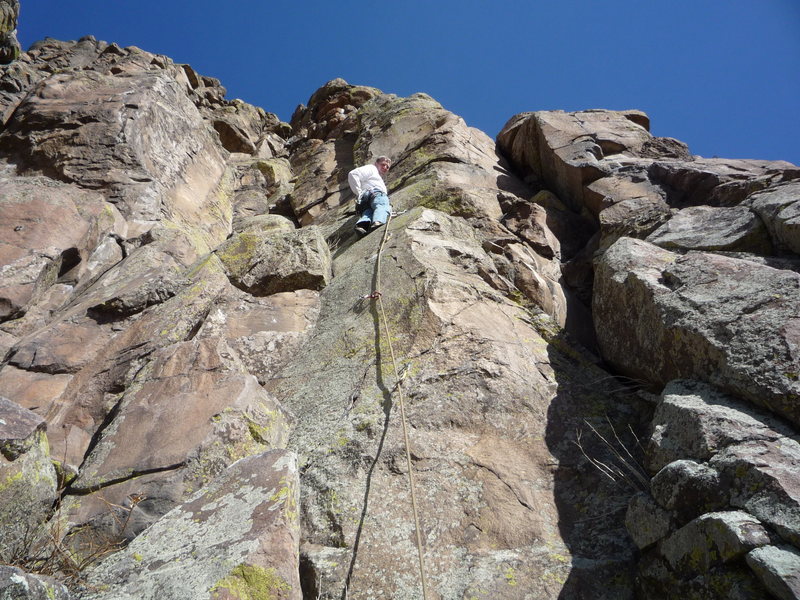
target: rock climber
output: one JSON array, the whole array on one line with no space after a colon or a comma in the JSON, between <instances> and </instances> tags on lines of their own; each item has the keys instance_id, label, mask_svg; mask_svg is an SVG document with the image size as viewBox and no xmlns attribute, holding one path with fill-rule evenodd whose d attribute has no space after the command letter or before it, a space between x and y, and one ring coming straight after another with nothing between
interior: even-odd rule
<instances>
[{"instance_id":1,"label":"rock climber","mask_svg":"<svg viewBox=\"0 0 800 600\"><path fill-rule=\"evenodd\" d=\"M391 211L387 189L383 177L391 167L391 160L385 156L379 156L374 163L351 170L348 175L349 185L356 198L356 209L360 216L355 227L355 231L360 234L366 234L384 224L387 220Z\"/></svg>"}]
</instances>

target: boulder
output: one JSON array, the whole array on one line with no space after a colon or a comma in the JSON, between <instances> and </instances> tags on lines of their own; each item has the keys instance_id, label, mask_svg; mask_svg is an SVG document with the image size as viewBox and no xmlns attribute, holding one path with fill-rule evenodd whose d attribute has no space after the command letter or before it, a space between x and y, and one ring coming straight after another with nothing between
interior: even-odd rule
<instances>
[{"instance_id":1,"label":"boulder","mask_svg":"<svg viewBox=\"0 0 800 600\"><path fill-rule=\"evenodd\" d=\"M751 193L788 180L797 179L800 174L800 168L785 161L741 160L695 157L690 160L656 160L648 167L648 175L650 180L668 192L668 201L671 206L682 207L701 205L718 206L737 206Z\"/></svg>"},{"instance_id":2,"label":"boulder","mask_svg":"<svg viewBox=\"0 0 800 600\"><path fill-rule=\"evenodd\" d=\"M217 248L216 253L232 283L249 294L261 296L304 289L319 290L327 285L331 277L331 263L329 248L320 231L313 226L295 231L265 235L260 231L252 229L235 235Z\"/></svg>"},{"instance_id":3,"label":"boulder","mask_svg":"<svg viewBox=\"0 0 800 600\"><path fill-rule=\"evenodd\" d=\"M51 577L41 576L28 573L17 567L2 565L0 569L0 598L11 600L72 600L73 597L65 586Z\"/></svg>"},{"instance_id":4,"label":"boulder","mask_svg":"<svg viewBox=\"0 0 800 600\"><path fill-rule=\"evenodd\" d=\"M498 146L517 169L553 191L575 211L580 212L586 204L584 197L585 186L611 173L611 168L604 159L613 155L638 156L647 142L652 139L646 114L636 111L615 111L594 110L569 113L562 111L542 111L517 115L508 122L498 136Z\"/></svg>"},{"instance_id":5,"label":"boulder","mask_svg":"<svg viewBox=\"0 0 800 600\"><path fill-rule=\"evenodd\" d=\"M174 508L124 549L101 562L88 573L87 590L81 597L90 600L180 600L228 597L268 597L284 600L300 600L302 596L299 582L298 475L296 462L292 454L281 450L273 450L238 461L181 505Z\"/></svg>"},{"instance_id":6,"label":"boulder","mask_svg":"<svg viewBox=\"0 0 800 600\"><path fill-rule=\"evenodd\" d=\"M800 444L794 440L784 438L776 441L749 441L727 448L715 456L710 462L710 466L720 472L721 477L730 491L731 505L746 511L776 531L785 540L800 547L800 478L795 467L800 453Z\"/></svg>"},{"instance_id":7,"label":"boulder","mask_svg":"<svg viewBox=\"0 0 800 600\"><path fill-rule=\"evenodd\" d=\"M680 210L666 222L648 236L646 240L661 247L677 251L695 250L752 252L756 254L769 255L772 251L772 245L765 225L761 218L746 206L723 207L697 206Z\"/></svg>"},{"instance_id":8,"label":"boulder","mask_svg":"<svg viewBox=\"0 0 800 600\"><path fill-rule=\"evenodd\" d=\"M772 238L773 243L779 250L800 254L800 183L791 183L783 185L772 187L760 192L756 192L747 198L746 204L762 218Z\"/></svg>"},{"instance_id":9,"label":"boulder","mask_svg":"<svg viewBox=\"0 0 800 600\"><path fill-rule=\"evenodd\" d=\"M633 502L628 512L638 518L627 522L633 536L653 532L649 538L640 538L650 544L647 556L639 565L639 579L645 594L667 597L696 594L700 597L767 598L764 587L775 593L767 579L780 570L781 559L765 551L765 558L753 563L749 555L759 556L762 551L753 548L770 548L777 543L798 543L798 483L794 467L800 447L795 440L793 428L774 416L705 384L689 381L673 381L665 388L653 418L653 432L647 447L647 464L652 470L659 469L650 483L653 499L649 502L672 518L669 532L657 539L645 516L658 514L656 508L637 509ZM744 556L758 578L741 571Z\"/></svg>"},{"instance_id":10,"label":"boulder","mask_svg":"<svg viewBox=\"0 0 800 600\"><path fill-rule=\"evenodd\" d=\"M784 546L764 546L752 550L747 556L747 563L756 574L768 591L780 600L792 600L800 597L800 552L795 548Z\"/></svg>"},{"instance_id":11,"label":"boulder","mask_svg":"<svg viewBox=\"0 0 800 600\"><path fill-rule=\"evenodd\" d=\"M638 548L643 550L651 546L669 534L672 529L672 519L670 513L659 505L649 494L643 492L633 496L628 506L625 517L626 528Z\"/></svg>"},{"instance_id":12,"label":"boulder","mask_svg":"<svg viewBox=\"0 0 800 600\"><path fill-rule=\"evenodd\" d=\"M660 198L645 198L624 199L602 210L599 214L600 233L599 250L605 250L622 237L629 237L643 239L648 237L653 231L663 227L665 223L669 223L672 215L668 205Z\"/></svg>"},{"instance_id":13,"label":"boulder","mask_svg":"<svg viewBox=\"0 0 800 600\"><path fill-rule=\"evenodd\" d=\"M684 459L705 462L726 447L753 440L775 441L793 435L792 429L765 411L761 411L706 384L687 380L677 380L671 382L665 387L652 419L652 432L647 449L647 466L654 474L669 464Z\"/></svg>"},{"instance_id":14,"label":"boulder","mask_svg":"<svg viewBox=\"0 0 800 600\"><path fill-rule=\"evenodd\" d=\"M715 565L733 561L742 557L752 549L770 544L770 535L760 522L749 514L739 511L709 513L697 518L675 532L661 544L660 550L672 569L683 577L692 576L710 571Z\"/></svg>"},{"instance_id":15,"label":"boulder","mask_svg":"<svg viewBox=\"0 0 800 600\"><path fill-rule=\"evenodd\" d=\"M593 307L597 337L603 357L627 376L659 385L676 378L692 378L704 380L796 423L800 423L800 380L796 372L799 356L800 275L747 261L708 253L693 252L680 256L638 240L622 238L609 248L599 261L595 276ZM630 315L638 315L632 328Z\"/></svg>"},{"instance_id":16,"label":"boulder","mask_svg":"<svg viewBox=\"0 0 800 600\"><path fill-rule=\"evenodd\" d=\"M645 167L647 163L641 160L641 164L629 159L625 162L632 163L629 168L632 172L621 170L612 176L601 178L587 185L584 189L584 200L586 208L590 214L597 218L607 209L623 202L634 203L644 206L666 206L667 193L659 186L650 182L646 174Z\"/></svg>"},{"instance_id":17,"label":"boulder","mask_svg":"<svg viewBox=\"0 0 800 600\"><path fill-rule=\"evenodd\" d=\"M651 481L652 496L660 506L672 512L677 523L682 525L703 514L723 509L728 505L729 497L725 486L721 485L720 477L717 471L705 465L688 460L678 460L667 465L656 474Z\"/></svg>"}]
</instances>

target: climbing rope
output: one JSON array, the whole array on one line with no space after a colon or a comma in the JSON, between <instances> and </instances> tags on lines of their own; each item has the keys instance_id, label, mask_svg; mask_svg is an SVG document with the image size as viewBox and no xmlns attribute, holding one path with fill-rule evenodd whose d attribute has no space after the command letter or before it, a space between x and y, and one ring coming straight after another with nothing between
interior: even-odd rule
<instances>
[{"instance_id":1,"label":"climbing rope","mask_svg":"<svg viewBox=\"0 0 800 600\"><path fill-rule=\"evenodd\" d=\"M384 227L383 236L377 254L377 267L375 283L375 289L368 297L377 301L380 312L393 369L396 380L396 387L401 419L408 473L408 477L414 522L416 533L416 540L419 562L419 569L423 600L427 600L427 587L420 525L419 521L412 464L402 383L403 378L399 373L391 339L388 321L380 290L381 286L381 261L383 249L388 238L389 227L392 217L391 212Z\"/></svg>"}]
</instances>

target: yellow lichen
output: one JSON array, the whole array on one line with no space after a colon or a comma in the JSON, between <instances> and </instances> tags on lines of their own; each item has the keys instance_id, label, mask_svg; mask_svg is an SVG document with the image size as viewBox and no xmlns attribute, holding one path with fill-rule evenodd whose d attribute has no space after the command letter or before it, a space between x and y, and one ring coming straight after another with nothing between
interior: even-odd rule
<instances>
[{"instance_id":1,"label":"yellow lichen","mask_svg":"<svg viewBox=\"0 0 800 600\"><path fill-rule=\"evenodd\" d=\"M219 581L211 587L212 598L235 598L239 600L276 600L285 596L284 592L291 591L291 585L287 582L272 568L263 568L256 566L241 564L232 570L227 577Z\"/></svg>"}]
</instances>

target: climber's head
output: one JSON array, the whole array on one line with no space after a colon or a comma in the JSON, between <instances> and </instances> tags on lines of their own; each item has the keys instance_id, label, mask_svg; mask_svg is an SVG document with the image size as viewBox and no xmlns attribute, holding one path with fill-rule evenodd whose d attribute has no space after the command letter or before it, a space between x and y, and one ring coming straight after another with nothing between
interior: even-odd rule
<instances>
[{"instance_id":1,"label":"climber's head","mask_svg":"<svg viewBox=\"0 0 800 600\"><path fill-rule=\"evenodd\" d=\"M375 160L375 164L380 174L383 175L390 169L391 165L391 159L385 156L380 156Z\"/></svg>"}]
</instances>

